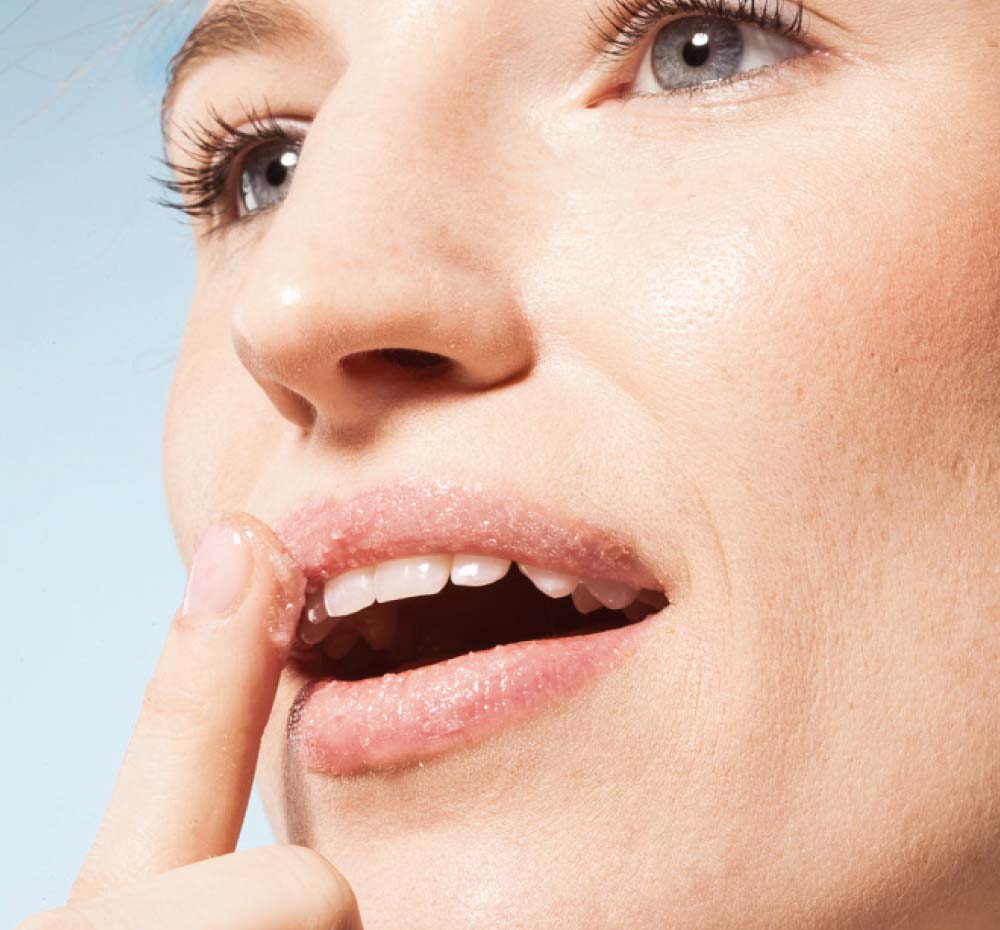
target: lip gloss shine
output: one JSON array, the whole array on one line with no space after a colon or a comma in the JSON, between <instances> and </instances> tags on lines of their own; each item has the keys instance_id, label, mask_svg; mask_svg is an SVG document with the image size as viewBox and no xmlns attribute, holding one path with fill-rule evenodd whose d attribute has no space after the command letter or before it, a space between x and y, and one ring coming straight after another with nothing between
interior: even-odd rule
<instances>
[{"instance_id":1,"label":"lip gloss shine","mask_svg":"<svg viewBox=\"0 0 1000 930\"><path fill-rule=\"evenodd\" d=\"M294 701L289 731L291 743L311 770L335 776L403 766L446 751L473 744L562 701L620 665L663 618L663 610L637 623L590 634L514 642L396 673L356 681L310 680ZM465 552L502 557L584 577L605 578L670 593L619 537L578 520L559 520L541 508L487 494L476 484L399 482L344 501L310 501L278 526L279 534L314 586L346 570L406 555Z\"/></svg>"}]
</instances>

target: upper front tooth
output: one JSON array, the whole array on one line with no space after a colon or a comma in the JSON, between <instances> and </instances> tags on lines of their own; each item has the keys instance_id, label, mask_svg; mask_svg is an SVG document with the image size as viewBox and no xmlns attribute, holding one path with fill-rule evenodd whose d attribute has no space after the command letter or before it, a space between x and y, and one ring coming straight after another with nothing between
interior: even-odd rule
<instances>
[{"instance_id":1,"label":"upper front tooth","mask_svg":"<svg viewBox=\"0 0 1000 930\"><path fill-rule=\"evenodd\" d=\"M550 597L557 598L571 594L579 583L581 579L577 577L534 566L518 563L519 568L533 583L537 588Z\"/></svg>"},{"instance_id":2,"label":"upper front tooth","mask_svg":"<svg viewBox=\"0 0 1000 930\"><path fill-rule=\"evenodd\" d=\"M375 573L372 566L349 571L328 580L324 588L324 602L327 614L331 617L345 616L356 612L374 603L376 597L373 578Z\"/></svg>"},{"instance_id":3,"label":"upper front tooth","mask_svg":"<svg viewBox=\"0 0 1000 930\"><path fill-rule=\"evenodd\" d=\"M433 595L441 591L449 579L452 560L451 555L424 555L386 561L376 565L374 572L374 588L376 601L383 602L417 596Z\"/></svg>"},{"instance_id":4,"label":"upper front tooth","mask_svg":"<svg viewBox=\"0 0 1000 930\"><path fill-rule=\"evenodd\" d=\"M511 564L510 560L476 555L466 555L461 554L453 556L450 576L453 583L460 586L483 586L496 582L505 576L509 569Z\"/></svg>"},{"instance_id":5,"label":"upper front tooth","mask_svg":"<svg viewBox=\"0 0 1000 930\"><path fill-rule=\"evenodd\" d=\"M598 601L610 609L620 609L632 603L636 598L638 590L623 583L602 579L586 579L584 583Z\"/></svg>"}]
</instances>

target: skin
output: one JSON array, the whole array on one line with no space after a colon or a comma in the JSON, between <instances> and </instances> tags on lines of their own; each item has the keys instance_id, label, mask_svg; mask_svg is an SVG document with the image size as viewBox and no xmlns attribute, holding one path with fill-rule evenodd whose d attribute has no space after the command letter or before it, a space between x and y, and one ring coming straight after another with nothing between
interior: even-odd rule
<instances>
[{"instance_id":1,"label":"skin","mask_svg":"<svg viewBox=\"0 0 1000 930\"><path fill-rule=\"evenodd\" d=\"M674 566L672 617L641 655L561 710L415 769L336 780L309 771L286 747L285 726L297 679L281 673L256 775L282 849L311 848L351 887L368 930L488 927L593 930L639 925L692 930L986 930L1000 924L1000 125L1000 2L984 0L886 2L817 0L807 39L826 52L774 68L781 77L696 96L625 98L643 51L609 71L593 67L584 2L303 2L324 31L302 48L214 62L184 84L171 117L177 127L214 107L237 123L247 102L312 123L290 196L276 211L211 237L196 225L199 276L166 418L164 457L168 506L184 560L214 513L243 510L273 524L308 493L348 497L394 477L475 479L626 533L652 567ZM421 378L386 363L339 367L352 354L391 346L437 352L456 363L447 374ZM225 841L212 852L183 852L137 871L156 873L227 850ZM204 884L237 908L247 879ZM206 748L200 771L221 765Z\"/></svg>"}]
</instances>

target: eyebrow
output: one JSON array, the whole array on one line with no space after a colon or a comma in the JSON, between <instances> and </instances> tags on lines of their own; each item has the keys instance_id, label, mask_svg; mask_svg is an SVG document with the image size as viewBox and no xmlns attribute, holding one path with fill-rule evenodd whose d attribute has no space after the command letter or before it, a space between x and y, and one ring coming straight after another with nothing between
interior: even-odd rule
<instances>
[{"instance_id":1,"label":"eyebrow","mask_svg":"<svg viewBox=\"0 0 1000 930\"><path fill-rule=\"evenodd\" d=\"M321 32L319 24L299 6L287 0L231 0L212 9L197 23L167 67L167 84L161 106L161 126L166 126L181 87L199 69L220 58L277 49L314 38Z\"/></svg>"}]
</instances>

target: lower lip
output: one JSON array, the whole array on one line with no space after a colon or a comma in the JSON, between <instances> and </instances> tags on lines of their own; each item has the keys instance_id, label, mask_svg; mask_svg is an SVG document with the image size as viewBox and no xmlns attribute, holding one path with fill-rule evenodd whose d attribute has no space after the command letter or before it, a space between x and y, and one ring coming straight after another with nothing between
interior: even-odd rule
<instances>
[{"instance_id":1,"label":"lower lip","mask_svg":"<svg viewBox=\"0 0 1000 930\"><path fill-rule=\"evenodd\" d=\"M329 775L351 775L373 770L389 770L410 765L452 750L473 745L551 707L618 667L627 657L635 653L645 635L661 620L669 608L634 624L591 634L511 643L398 673L356 681L329 679L307 683L296 701L289 738L311 771Z\"/></svg>"}]
</instances>

